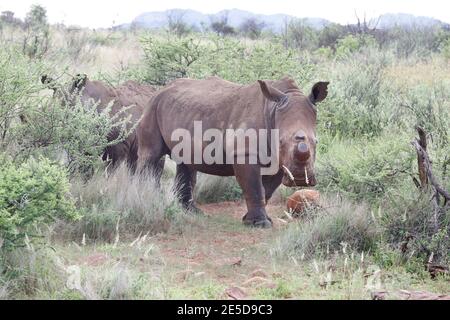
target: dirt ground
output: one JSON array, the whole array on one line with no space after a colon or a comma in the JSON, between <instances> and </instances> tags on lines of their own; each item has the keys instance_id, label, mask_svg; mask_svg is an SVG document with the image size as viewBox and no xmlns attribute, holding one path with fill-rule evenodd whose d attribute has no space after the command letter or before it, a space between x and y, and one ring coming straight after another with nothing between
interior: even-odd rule
<instances>
[{"instance_id":1,"label":"dirt ground","mask_svg":"<svg viewBox=\"0 0 450 320\"><path fill-rule=\"evenodd\" d=\"M335 262L315 260L307 261L274 257L271 253L271 248L288 224L288 220L281 205L269 205L268 211L274 222L274 228L265 230L249 228L242 225L241 219L245 212L245 204L241 202L223 202L223 203L200 205L205 215L195 219L181 230L147 237L142 236L133 241L119 241L113 244L62 244L55 249L62 257L66 267L74 265L80 267L83 273L82 288L83 293L79 298L178 299L371 299L379 293L384 297L399 299L417 292L433 294L437 297L450 292L448 279L435 280L413 277L401 269L378 270L369 265L363 270L358 267L342 266ZM406 289L403 297L399 294ZM89 294L88 290L97 292Z\"/></svg>"}]
</instances>

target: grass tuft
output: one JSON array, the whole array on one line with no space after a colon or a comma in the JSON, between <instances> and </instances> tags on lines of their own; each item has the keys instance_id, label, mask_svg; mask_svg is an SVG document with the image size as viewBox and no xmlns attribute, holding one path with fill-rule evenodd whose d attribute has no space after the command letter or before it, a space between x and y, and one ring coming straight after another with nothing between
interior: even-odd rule
<instances>
[{"instance_id":1,"label":"grass tuft","mask_svg":"<svg viewBox=\"0 0 450 320\"><path fill-rule=\"evenodd\" d=\"M290 227L286 231L277 241L273 251L277 255L285 255L310 259L317 255L322 255L342 249L342 247L358 251L367 251L373 248L377 239L377 228L373 220L367 207L363 204L355 204L347 200L334 199L335 203L330 206L326 206L322 208L310 209L305 220L301 220Z\"/></svg>"},{"instance_id":2,"label":"grass tuft","mask_svg":"<svg viewBox=\"0 0 450 320\"><path fill-rule=\"evenodd\" d=\"M131 173L126 166L121 166L109 176L99 172L86 182L76 181L72 182L72 193L77 200L77 204L84 217L78 223L64 224L57 226L57 233L76 240L102 240L112 242L116 242L125 235L134 238L139 235L152 234L169 231L173 226L181 226L188 218L179 203L176 189L170 184L164 182L158 187L152 175L136 175Z\"/></svg>"}]
</instances>

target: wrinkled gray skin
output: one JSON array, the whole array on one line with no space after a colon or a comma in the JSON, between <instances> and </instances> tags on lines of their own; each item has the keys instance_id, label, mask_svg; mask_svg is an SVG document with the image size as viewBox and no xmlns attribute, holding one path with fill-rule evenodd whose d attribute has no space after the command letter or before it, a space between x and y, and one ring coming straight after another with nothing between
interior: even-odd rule
<instances>
[{"instance_id":1,"label":"wrinkled gray skin","mask_svg":"<svg viewBox=\"0 0 450 320\"><path fill-rule=\"evenodd\" d=\"M291 78L287 77L277 81L262 81L249 85L240 85L214 77L204 80L179 79L159 91L151 100L137 129L138 141L138 170L150 169L158 172L158 161L163 155L170 154L179 141L171 141L171 136L175 129L186 129L193 135L194 121L202 121L203 130L214 128L224 132L227 128L256 129L278 129L280 134L279 169L274 176L261 176L261 164L192 164L182 163L178 165L176 178L179 184L181 202L185 207L196 209L193 200L193 190L195 186L197 172L221 176L235 176L243 191L248 210L243 219L246 225L261 227L270 227L272 223L265 210L266 203L281 183L287 186L314 186L316 182L314 169L316 142L316 104L325 99L327 95L328 82L319 82L314 85L309 95L304 95ZM294 180L289 177L288 170L292 173ZM204 143L203 150L208 145Z\"/></svg>"},{"instance_id":2,"label":"wrinkled gray skin","mask_svg":"<svg viewBox=\"0 0 450 320\"><path fill-rule=\"evenodd\" d=\"M98 112L102 112L113 101L112 107L110 113L113 116L120 112L125 108L129 107L125 112L120 113L120 118L126 118L131 116L127 129L130 130L140 119L142 115L144 107L149 101L156 91L154 88L148 85L142 85L134 81L128 81L119 86L114 88L102 82L89 80L86 75L78 75L73 80L68 89L62 89L56 86L53 81L46 76L42 77L41 81L55 91L53 95L61 100L63 105L74 106L78 94L82 103L86 105L98 103L97 108ZM110 163L109 168L113 169L122 162L126 161L129 167L134 171L136 166L137 156L137 137L134 129L122 142L107 147L103 152L102 159ZM116 130L112 130L108 135L108 142L116 140L120 133Z\"/></svg>"}]
</instances>

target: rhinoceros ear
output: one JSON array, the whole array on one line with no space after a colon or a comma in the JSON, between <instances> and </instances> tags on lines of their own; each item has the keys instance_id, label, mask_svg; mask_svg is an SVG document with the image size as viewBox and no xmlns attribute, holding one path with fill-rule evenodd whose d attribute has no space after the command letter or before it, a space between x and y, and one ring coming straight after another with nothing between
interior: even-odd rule
<instances>
[{"instance_id":1,"label":"rhinoceros ear","mask_svg":"<svg viewBox=\"0 0 450 320\"><path fill-rule=\"evenodd\" d=\"M85 74L78 74L74 79L74 81L72 85L72 89L74 90L78 90L79 91L84 88L88 79L87 75Z\"/></svg>"},{"instance_id":2,"label":"rhinoceros ear","mask_svg":"<svg viewBox=\"0 0 450 320\"><path fill-rule=\"evenodd\" d=\"M322 101L327 97L328 93L328 88L329 82L317 82L312 88L311 93L309 97L310 101L314 104L318 103Z\"/></svg>"},{"instance_id":3,"label":"rhinoceros ear","mask_svg":"<svg viewBox=\"0 0 450 320\"><path fill-rule=\"evenodd\" d=\"M50 77L47 75L42 75L40 80L42 84L47 86L49 90L50 89L56 91L57 89L57 87L54 80Z\"/></svg>"},{"instance_id":4,"label":"rhinoceros ear","mask_svg":"<svg viewBox=\"0 0 450 320\"><path fill-rule=\"evenodd\" d=\"M46 75L42 75L41 78L41 83L44 84L48 84L54 81L49 77L49 76L45 74Z\"/></svg>"},{"instance_id":5,"label":"rhinoceros ear","mask_svg":"<svg viewBox=\"0 0 450 320\"><path fill-rule=\"evenodd\" d=\"M274 102L278 102L285 101L287 97L284 93L266 83L266 82L262 80L257 80L260 85L263 95L269 100Z\"/></svg>"}]
</instances>

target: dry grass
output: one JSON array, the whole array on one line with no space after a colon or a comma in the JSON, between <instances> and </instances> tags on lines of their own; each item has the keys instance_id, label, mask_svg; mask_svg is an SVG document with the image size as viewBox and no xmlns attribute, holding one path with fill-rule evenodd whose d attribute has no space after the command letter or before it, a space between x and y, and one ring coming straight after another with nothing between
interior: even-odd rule
<instances>
[{"instance_id":1,"label":"dry grass","mask_svg":"<svg viewBox=\"0 0 450 320\"><path fill-rule=\"evenodd\" d=\"M178 201L176 190L170 182L164 182L158 187L155 182L154 177L150 175L132 175L126 166L121 166L108 176L104 173L97 173L89 181L77 180L72 182L72 194L76 198L78 207L83 215L82 221L74 224L63 224L57 227L56 234L61 234L65 237L79 239L84 236L90 241L105 240L110 242L115 241L121 236L134 237L140 234L154 234L160 232L166 232L177 224L183 224L187 218Z\"/></svg>"},{"instance_id":2,"label":"dry grass","mask_svg":"<svg viewBox=\"0 0 450 320\"><path fill-rule=\"evenodd\" d=\"M307 209L300 222L291 225L278 240L274 246L273 253L278 256L287 256L300 257L303 259L311 259L341 249L342 246L348 247L348 250L353 250L359 252L373 250L377 237L377 227L370 213L370 209L365 204L356 204L348 200L342 199L338 197L329 197L322 195L321 206L317 208L311 208Z\"/></svg>"},{"instance_id":3,"label":"dry grass","mask_svg":"<svg viewBox=\"0 0 450 320\"><path fill-rule=\"evenodd\" d=\"M399 86L409 88L419 84L432 86L436 83L447 80L450 72L450 63L442 57L435 56L426 61L400 61L386 68L385 73L387 80L394 83Z\"/></svg>"}]
</instances>

